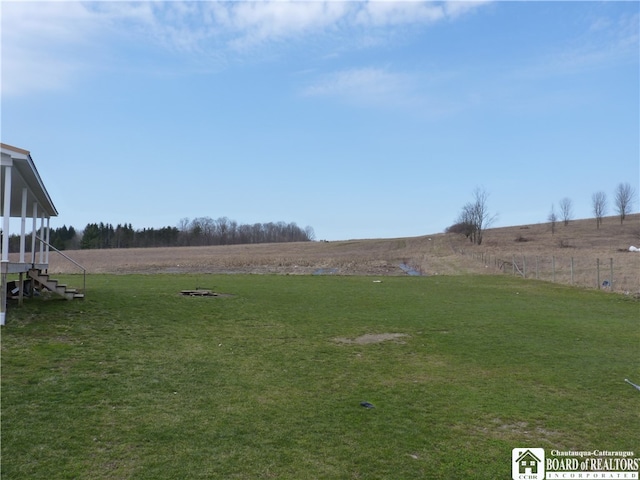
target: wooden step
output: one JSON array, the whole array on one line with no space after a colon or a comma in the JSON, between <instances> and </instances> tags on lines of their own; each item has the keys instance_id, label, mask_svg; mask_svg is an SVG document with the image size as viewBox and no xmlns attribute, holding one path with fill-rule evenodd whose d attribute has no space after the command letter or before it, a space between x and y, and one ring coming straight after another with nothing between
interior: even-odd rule
<instances>
[{"instance_id":1,"label":"wooden step","mask_svg":"<svg viewBox=\"0 0 640 480\"><path fill-rule=\"evenodd\" d=\"M78 290L74 288L70 288L65 284L59 284L58 280L50 279L49 274L43 274L41 271L32 269L28 271L28 276L35 282L39 284L41 289L43 288L57 294L66 299L71 300L78 298L84 298L84 294L78 292Z\"/></svg>"}]
</instances>

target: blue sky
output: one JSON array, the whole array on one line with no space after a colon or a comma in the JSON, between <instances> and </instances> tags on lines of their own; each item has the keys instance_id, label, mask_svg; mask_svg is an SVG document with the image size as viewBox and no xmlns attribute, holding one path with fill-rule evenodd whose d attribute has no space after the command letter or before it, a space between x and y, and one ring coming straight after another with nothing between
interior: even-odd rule
<instances>
[{"instance_id":1,"label":"blue sky","mask_svg":"<svg viewBox=\"0 0 640 480\"><path fill-rule=\"evenodd\" d=\"M575 218L591 218L591 194L601 190L608 195L612 215L614 187L625 181L640 192L639 2L281 2L1 2L2 21L2 142L29 150L60 214L51 224L83 228L88 222L132 223L135 228L177 226L181 218L225 216L240 223L283 221L313 227L318 239L406 237L440 232L453 223L478 186L489 192L488 205L498 227L542 222L563 197L572 199Z\"/></svg>"}]
</instances>

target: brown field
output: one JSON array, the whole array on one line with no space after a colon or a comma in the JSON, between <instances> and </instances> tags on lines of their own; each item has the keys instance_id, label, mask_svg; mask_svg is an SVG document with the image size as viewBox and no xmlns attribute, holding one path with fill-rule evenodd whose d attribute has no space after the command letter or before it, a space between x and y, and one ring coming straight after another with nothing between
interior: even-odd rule
<instances>
[{"instance_id":1,"label":"brown field","mask_svg":"<svg viewBox=\"0 0 640 480\"><path fill-rule=\"evenodd\" d=\"M559 222L553 235L548 223L489 229L485 232L483 245L472 245L463 236L442 233L406 238L222 246L66 251L69 256L86 268L88 273L250 273L368 275L407 275L399 266L405 264L425 275L494 274L500 272L594 288L603 281L613 279L614 291L634 293L640 292L640 252L628 252L629 245L640 247L640 214L632 214L621 226L618 217L606 217L599 230L594 219L574 220L566 226ZM52 251L50 262L50 273L79 273L77 267ZM570 272L573 258L573 278ZM596 267L600 262L600 275Z\"/></svg>"}]
</instances>

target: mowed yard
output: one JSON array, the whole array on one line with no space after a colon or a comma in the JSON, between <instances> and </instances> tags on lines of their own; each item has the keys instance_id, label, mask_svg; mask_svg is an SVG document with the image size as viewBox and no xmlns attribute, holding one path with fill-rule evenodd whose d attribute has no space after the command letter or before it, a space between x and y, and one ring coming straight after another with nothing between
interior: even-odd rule
<instances>
[{"instance_id":1,"label":"mowed yard","mask_svg":"<svg viewBox=\"0 0 640 480\"><path fill-rule=\"evenodd\" d=\"M88 275L86 300L74 302L33 299L20 308L11 304L2 333L2 478L12 479L492 479L511 478L511 449L519 447L640 451L640 393L623 380L640 381L639 303L633 297L504 276L404 276L220 275L202 274ZM206 297L181 296L181 289L206 288L225 295ZM82 277L68 276L69 284L78 285Z\"/></svg>"}]
</instances>

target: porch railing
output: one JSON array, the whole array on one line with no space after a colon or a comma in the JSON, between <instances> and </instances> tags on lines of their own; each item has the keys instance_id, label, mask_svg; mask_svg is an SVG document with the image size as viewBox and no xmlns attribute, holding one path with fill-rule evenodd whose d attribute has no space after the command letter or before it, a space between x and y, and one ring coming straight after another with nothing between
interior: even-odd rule
<instances>
[{"instance_id":1,"label":"porch railing","mask_svg":"<svg viewBox=\"0 0 640 480\"><path fill-rule=\"evenodd\" d=\"M83 277L83 286L82 293L85 293L86 289L86 268L81 265L77 262L61 251L46 241L37 236L36 235L36 240L47 246L50 249L54 251L76 266L82 271Z\"/></svg>"}]
</instances>

